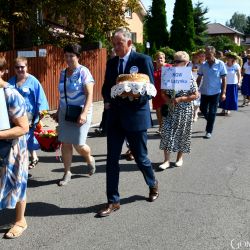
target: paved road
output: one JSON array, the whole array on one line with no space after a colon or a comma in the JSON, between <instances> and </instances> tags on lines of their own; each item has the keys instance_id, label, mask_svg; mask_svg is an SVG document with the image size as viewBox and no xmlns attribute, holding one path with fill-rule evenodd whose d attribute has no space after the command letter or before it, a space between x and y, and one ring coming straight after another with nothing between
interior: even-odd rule
<instances>
[{"instance_id":1,"label":"paved road","mask_svg":"<svg viewBox=\"0 0 250 250\"><path fill-rule=\"evenodd\" d=\"M149 203L145 201L148 191L141 174L134 163L121 160L120 192L122 197L122 206L120 210L109 217L101 219L95 218L95 214L106 200L105 193L105 174L106 142L105 138L91 137L91 133L88 141L97 160L97 173L89 179L86 175L86 168L80 157L75 156L72 171L74 175L70 185L63 187L58 187L56 183L63 173L62 165L56 158L54 153L46 153L40 152L40 165L31 172L33 176L29 182L27 210L26 214L29 227L24 236L16 240L6 240L0 239L0 249L130 249L203 250L232 249L231 244L236 249L248 249L246 245L250 243L250 153L250 106L239 110L230 117L217 117L214 134L211 140L203 139L205 120L200 118L193 128L192 153L185 157L185 165L180 168L171 168L163 172L156 172L160 185L160 197L155 203ZM159 149L159 137L155 134L156 128L149 129L149 154L155 166L159 165L163 159L163 155ZM0 211L0 233L4 232L4 225L11 222L13 210ZM173 155L172 161L176 160Z\"/></svg>"}]
</instances>

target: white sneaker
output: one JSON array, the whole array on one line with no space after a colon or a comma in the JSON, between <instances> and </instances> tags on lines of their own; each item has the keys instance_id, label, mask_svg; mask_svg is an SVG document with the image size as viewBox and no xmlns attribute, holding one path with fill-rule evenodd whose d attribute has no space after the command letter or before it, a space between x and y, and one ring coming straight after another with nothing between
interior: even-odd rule
<instances>
[{"instance_id":1,"label":"white sneaker","mask_svg":"<svg viewBox=\"0 0 250 250\"><path fill-rule=\"evenodd\" d=\"M159 168L162 170L164 170L170 167L170 162L168 161L164 162L163 164L159 165Z\"/></svg>"},{"instance_id":2,"label":"white sneaker","mask_svg":"<svg viewBox=\"0 0 250 250\"><path fill-rule=\"evenodd\" d=\"M206 139L210 139L212 136L212 134L210 133L206 133L205 137Z\"/></svg>"},{"instance_id":3,"label":"white sneaker","mask_svg":"<svg viewBox=\"0 0 250 250\"><path fill-rule=\"evenodd\" d=\"M183 159L178 160L180 161L176 161L175 166L177 167L181 167L183 164Z\"/></svg>"}]
</instances>

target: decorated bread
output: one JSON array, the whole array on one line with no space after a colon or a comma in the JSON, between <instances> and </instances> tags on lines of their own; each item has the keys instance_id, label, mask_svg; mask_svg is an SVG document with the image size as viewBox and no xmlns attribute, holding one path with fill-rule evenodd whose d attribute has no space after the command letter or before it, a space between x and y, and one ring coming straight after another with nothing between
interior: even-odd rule
<instances>
[{"instance_id":1,"label":"decorated bread","mask_svg":"<svg viewBox=\"0 0 250 250\"><path fill-rule=\"evenodd\" d=\"M118 76L116 80L117 84L111 88L111 97L114 98L118 96L124 97L129 97L130 99L137 98L141 95L157 96L156 95L156 90L153 84L150 83L150 80L148 75L139 73L134 73L130 74L122 74Z\"/></svg>"},{"instance_id":2,"label":"decorated bread","mask_svg":"<svg viewBox=\"0 0 250 250\"><path fill-rule=\"evenodd\" d=\"M119 83L117 84L126 82L143 83L150 83L150 79L149 79L148 75L139 73L134 73L136 74L122 74L118 76L116 82Z\"/></svg>"}]
</instances>

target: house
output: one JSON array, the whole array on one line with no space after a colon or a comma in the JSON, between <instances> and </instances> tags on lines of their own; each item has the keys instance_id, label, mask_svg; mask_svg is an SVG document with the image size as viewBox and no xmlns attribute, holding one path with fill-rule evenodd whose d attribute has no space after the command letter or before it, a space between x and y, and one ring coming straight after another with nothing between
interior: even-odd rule
<instances>
[{"instance_id":1,"label":"house","mask_svg":"<svg viewBox=\"0 0 250 250\"><path fill-rule=\"evenodd\" d=\"M242 41L241 45L243 45L248 49L250 49L250 34L246 34L245 36L245 40L243 41Z\"/></svg>"},{"instance_id":2,"label":"house","mask_svg":"<svg viewBox=\"0 0 250 250\"><path fill-rule=\"evenodd\" d=\"M206 31L208 35L212 37L215 36L226 36L230 38L235 44L240 45L241 45L241 41L243 40L244 34L234 29L219 23L210 23L207 25L207 29Z\"/></svg>"},{"instance_id":3,"label":"house","mask_svg":"<svg viewBox=\"0 0 250 250\"><path fill-rule=\"evenodd\" d=\"M143 43L143 29L144 17L146 16L147 12L146 8L145 7L142 2L143 1L138 1L139 5L135 12L132 12L131 9L127 8L125 14L125 20L128 24L128 28L129 28L132 34L132 39L134 43Z\"/></svg>"},{"instance_id":4,"label":"house","mask_svg":"<svg viewBox=\"0 0 250 250\"><path fill-rule=\"evenodd\" d=\"M146 8L145 7L142 2L142 1L138 0L138 6L134 12L129 8L125 8L125 14L124 18L125 20L128 25L128 27L132 34L132 39L134 43L143 43L143 29L144 17L146 16L147 12ZM46 22L50 27L49 31L55 36L60 35L72 35L67 30L67 21L62 18L65 22L64 21L64 25L60 24L55 20L54 21L53 17L48 17L46 11L44 11L42 15L43 22ZM78 25L78 31L74 32L73 36L81 38L85 37L84 36L81 31L83 31L84 27L83 23L79 22Z\"/></svg>"}]
</instances>

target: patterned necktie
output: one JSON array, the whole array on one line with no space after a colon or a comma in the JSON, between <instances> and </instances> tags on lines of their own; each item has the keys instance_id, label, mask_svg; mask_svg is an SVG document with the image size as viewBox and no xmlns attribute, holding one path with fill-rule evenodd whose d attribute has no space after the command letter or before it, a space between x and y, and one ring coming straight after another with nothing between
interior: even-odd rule
<instances>
[{"instance_id":1,"label":"patterned necktie","mask_svg":"<svg viewBox=\"0 0 250 250\"><path fill-rule=\"evenodd\" d=\"M124 59L119 59L119 71L117 72L120 74L118 75L123 74L123 65Z\"/></svg>"}]
</instances>

